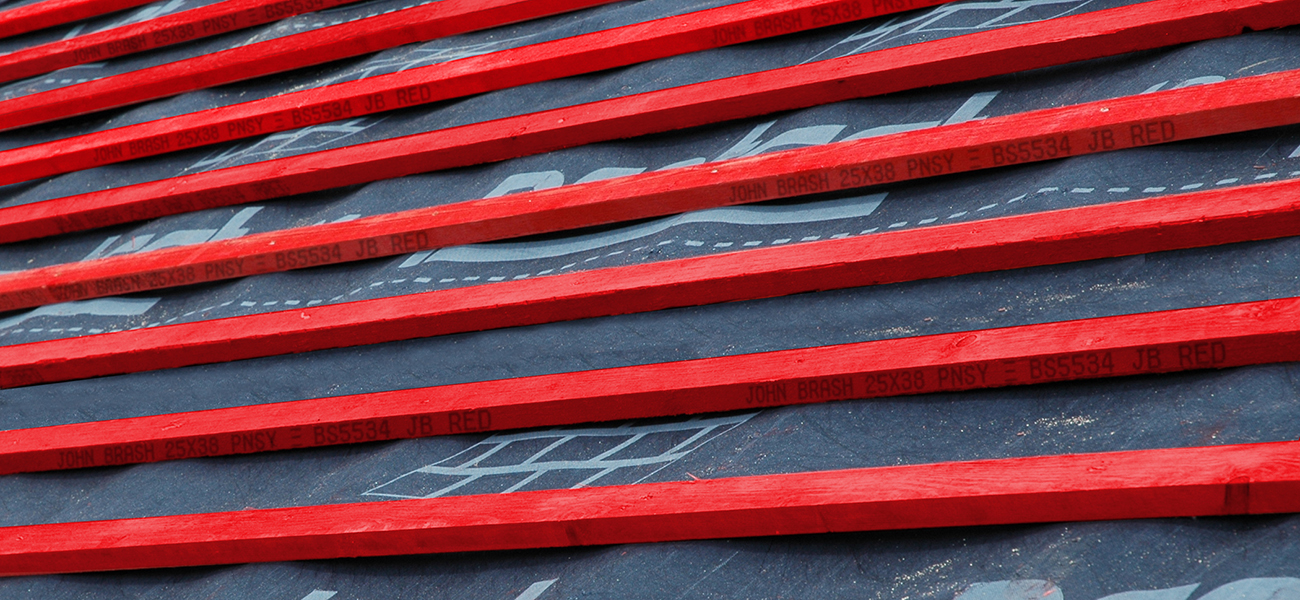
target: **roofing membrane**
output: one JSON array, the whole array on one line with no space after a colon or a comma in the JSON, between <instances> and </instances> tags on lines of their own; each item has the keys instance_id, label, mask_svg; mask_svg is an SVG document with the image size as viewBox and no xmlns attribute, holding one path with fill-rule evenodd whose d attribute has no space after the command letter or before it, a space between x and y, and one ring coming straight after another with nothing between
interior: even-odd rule
<instances>
[{"instance_id":1,"label":"roofing membrane","mask_svg":"<svg viewBox=\"0 0 1300 600\"><path fill-rule=\"evenodd\" d=\"M71 469L0 477L0 527L29 525L629 485L992 459L1297 440L1295 363L1279 363L854 400L844 389L794 389L807 404L606 422L576 416L552 427L499 430L480 417L459 421L459 434L221 456L188 442L163 456L69 455ZM4 597L356 598L777 597L1000 599L1150 595L1152 600L1272 599L1300 594L1297 518L1284 514L959 527L460 553L243 564L0 579ZM518 378L1233 304L1299 296L1295 237L1260 240L870 286L693 306L686 298L669 309L406 339L179 367L0 390L0 428L10 430L478 382ZM1300 178L1300 130L1285 126L969 172L474 244L17 310L0 315L0 343L21 356L23 344L189 324L404 297L435 302L439 290L504 286L514 282L685 259L876 236L1129 201L1273 184ZM0 245L0 269L14 272L290 230L484 198L526 198L534 191L911 131L918 132L1040 110L1201 86L1298 69L1295 27L1265 30L877 96L838 101L674 131L609 140L486 163L172 215ZM968 0L161 155L0 187L4 208L312 153L1001 28L1140 4L1081 0ZM436 40L0 134L0 147L8 149L520 47L733 3L643 2L615 3ZM372 15L394 7L367 1L104 63L92 68L124 73L306 28L340 11ZM248 435L238 452L260 450L271 439ZM0 529L6 556L24 548ZM162 3L134 10L164 12L183 8ZM8 89L36 89L46 84L29 79Z\"/></svg>"}]
</instances>

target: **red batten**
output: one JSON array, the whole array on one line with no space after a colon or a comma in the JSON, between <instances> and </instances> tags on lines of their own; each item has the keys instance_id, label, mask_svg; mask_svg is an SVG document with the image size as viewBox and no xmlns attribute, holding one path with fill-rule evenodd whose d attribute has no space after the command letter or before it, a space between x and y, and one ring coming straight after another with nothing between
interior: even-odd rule
<instances>
[{"instance_id":1,"label":"red batten","mask_svg":"<svg viewBox=\"0 0 1300 600\"><path fill-rule=\"evenodd\" d=\"M7 10L0 11L0 39L45 28L64 24L146 4L155 0L43 0Z\"/></svg>"},{"instance_id":2,"label":"red batten","mask_svg":"<svg viewBox=\"0 0 1300 600\"><path fill-rule=\"evenodd\" d=\"M325 27L101 79L10 99L0 103L0 130L36 124L256 77L365 54L400 45L484 29L608 3L616 0L442 0L334 26Z\"/></svg>"},{"instance_id":3,"label":"red batten","mask_svg":"<svg viewBox=\"0 0 1300 600\"><path fill-rule=\"evenodd\" d=\"M991 459L700 480L686 471L655 471L671 482L378 502L364 502L0 527L0 577L401 555L518 550L768 536L1111 520L1300 513L1300 441ZM1300 296L324 398L0 431L0 475L87 468L422 437L637 419L1300 361ZM0 388L619 314L1055 264L1300 235L1300 183L1298 179L397 296L0 347ZM1300 123L1299 70L569 186L0 276L0 311L655 217L687 211L829 192ZM1124 7L805 65L14 207L0 209L0 243L366 182L853 98L1025 70L1300 22L1300 0L1154 0ZM354 116L762 37L760 20L804 14L815 28L820 7L851 21L856 0L756 0L691 15L1 153L0 185L179 149L183 136L214 127L209 143L251 135L240 122L283 131L299 113L334 118L327 107L371 104ZM446 0L105 80L0 103L0 129L60 118L83 95L86 112L440 36L601 4L613 0ZM180 31L201 22L175 15L129 35ZM423 97L415 80L444 72L445 95ZM871 5L930 6L943 0L886 0ZM50 7L91 6L90 1L44 0ZM267 0L230 0L222 5L268 6Z\"/></svg>"},{"instance_id":4,"label":"red batten","mask_svg":"<svg viewBox=\"0 0 1300 600\"><path fill-rule=\"evenodd\" d=\"M952 391L1300 360L1300 297L1275 300L838 345L425 388L0 432L0 474L101 466L429 436L726 411L784 405Z\"/></svg>"},{"instance_id":5,"label":"red batten","mask_svg":"<svg viewBox=\"0 0 1300 600\"><path fill-rule=\"evenodd\" d=\"M514 281L364 301L0 347L0 387L11 387L483 330L859 286L1070 262L1294 235L1300 232L1299 182L1289 181L858 237Z\"/></svg>"},{"instance_id":6,"label":"red batten","mask_svg":"<svg viewBox=\"0 0 1300 600\"><path fill-rule=\"evenodd\" d=\"M274 97L11 150L0 153L0 185L39 178L164 153L349 118L611 68L870 17L911 8L941 4L951 0L917 0L909 4L846 2L842 0L753 0L732 5L458 60Z\"/></svg>"},{"instance_id":7,"label":"red batten","mask_svg":"<svg viewBox=\"0 0 1300 600\"><path fill-rule=\"evenodd\" d=\"M610 139L636 136L848 99L1011 72L1240 33L1243 28L1264 29L1300 22L1300 0L1156 0L1146 3L836 59L444 130L268 161L0 210L0 241L13 241L122 223L176 213L267 199L447 168L488 162Z\"/></svg>"},{"instance_id":8,"label":"red batten","mask_svg":"<svg viewBox=\"0 0 1300 600\"><path fill-rule=\"evenodd\" d=\"M1300 442L1272 443L1002 459L577 489L303 507L0 528L0 575L25 575L351 557L543 548L759 536L1074 521L1283 513L1300 510Z\"/></svg>"},{"instance_id":9,"label":"red batten","mask_svg":"<svg viewBox=\"0 0 1300 600\"><path fill-rule=\"evenodd\" d=\"M6 310L213 281L258 274L402 254L454 245L504 239L709 208L838 190L1169 142L1300 122L1300 71L1290 71L1209 85L1008 116L864 140L831 144L543 191L376 216L345 223L263 233L242 238L49 267L0 276L0 309Z\"/></svg>"},{"instance_id":10,"label":"red batten","mask_svg":"<svg viewBox=\"0 0 1300 600\"><path fill-rule=\"evenodd\" d=\"M326 9L356 0L228 0L198 8L104 31L80 36L0 55L0 83L43 74L62 68L113 58L229 32L301 14Z\"/></svg>"}]
</instances>

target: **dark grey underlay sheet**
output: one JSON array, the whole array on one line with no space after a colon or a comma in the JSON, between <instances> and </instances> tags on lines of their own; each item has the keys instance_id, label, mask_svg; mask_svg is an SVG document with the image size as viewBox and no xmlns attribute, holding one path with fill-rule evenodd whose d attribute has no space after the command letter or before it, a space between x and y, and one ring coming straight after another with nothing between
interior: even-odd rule
<instances>
[{"instance_id":1,"label":"dark grey underlay sheet","mask_svg":"<svg viewBox=\"0 0 1300 600\"><path fill-rule=\"evenodd\" d=\"M798 200L710 210L527 240L472 245L176 289L42 307L0 315L0 344L6 345L427 292L598 269L955 224L994 218L1300 178L1300 161L1289 157L1300 145L1300 129L1286 128L1107 154ZM234 207L189 218L190 226L151 224L118 233L105 231L7 247L4 255L15 261L62 256L115 256L198 240L237 237L285 216L287 203ZM362 193L376 209L382 198Z\"/></svg>"},{"instance_id":2,"label":"dark grey underlay sheet","mask_svg":"<svg viewBox=\"0 0 1300 600\"><path fill-rule=\"evenodd\" d=\"M63 183L38 185L36 189L0 189L6 205L26 203L67 195L68 190L84 191L124 185L406 135L684 85L990 29L1072 13L1134 3L1138 0L1049 0L1043 4L1052 10L1024 11L1018 2L1001 2L997 10L979 9L982 3L958 2L930 9L663 59L588 75L545 82L392 112L273 134L264 138L207 147L173 156L90 170L55 178ZM277 75L146 104L107 124L84 118L61 129L33 128L0 134L0 149L18 146L205 109L231 102L246 102L266 94L239 89L272 80L280 93L381 74L429 62L416 56L405 57L402 67L382 67L370 63L385 61L381 54L361 62L345 60L357 70L329 75L314 67L302 73L309 81L283 81L298 74ZM664 12L642 4L676 4L661 0L650 0L625 7L625 2L512 27L559 29L539 40L557 38L649 19ZM235 33L187 44L223 47ZM154 57L152 53L118 59L122 61L145 61ZM213 97L227 90L231 99L224 103ZM521 32L499 34L511 40L525 35ZM470 36L497 36L498 29ZM464 50L459 54L472 55L483 52Z\"/></svg>"},{"instance_id":3,"label":"dark grey underlay sheet","mask_svg":"<svg viewBox=\"0 0 1300 600\"><path fill-rule=\"evenodd\" d=\"M1245 519L1162 520L1120 523L1083 523L1017 527L743 539L518 552L329 561L0 580L0 591L14 599L83 598L96 600L129 597L149 600L249 598L276 600L421 600L429 598L479 598L489 600L556 600L602 598L713 600L733 599L1014 600L1262 600L1292 597L1300 588L1294 566L1300 559L1297 517L1262 517Z\"/></svg>"},{"instance_id":4,"label":"dark grey underlay sheet","mask_svg":"<svg viewBox=\"0 0 1300 600\"><path fill-rule=\"evenodd\" d=\"M778 203L700 212L520 241L505 241L137 296L50 307L0 317L0 343L9 344L485 284L590 269L942 225L1017 214L1278 181L1300 176L1300 136L1293 127L1096 155ZM428 174L280 200L174 216L154 221L0 247L0 268L14 270L123 254L349 219L430 205L494 196L664 168L669 165L730 158L830 142L889 129L922 128L949 121L1010 114L1059 103L1062 96L1088 100L1198 83L1287 66L1284 60L1258 60L1265 56L1296 56L1292 32L1265 32L1117 59L1011 77L821 107L679 133L588 146L484 166ZM1221 76L1195 76L1218 56Z\"/></svg>"},{"instance_id":5,"label":"dark grey underlay sheet","mask_svg":"<svg viewBox=\"0 0 1300 600\"><path fill-rule=\"evenodd\" d=\"M0 526L188 513L673 481L985 458L1293 440L1300 438L1300 365L1290 363L1182 373L571 426L0 477ZM823 598L912 600L1290 600L1300 596L1300 519L1292 515L1221 519L1176 519L784 537L0 579L0 598L262 598L292 600L444 598L547 600L566 598ZM39 426L1037 323L1300 295L1300 237L432 338L0 391L0 429ZM241 315L790 244L1300 178L1300 128L1282 128L818 197L662 218L596 229L0 314L0 343L8 344ZM252 205L214 210L0 248L0 269L17 270L569 184L578 181L831 142L848 138L1211 82L1298 67L1295 31L1259 33L1037 72L851 102ZM595 97L624 84L655 87L654 73L713 78L758 55L774 64L970 30L977 8L1029 18L1104 6L1079 0L956 2L952 30L918 13L880 22L487 95L325 132L254 141L0 189L10 203L193 169L207 168L510 114L541 93L562 104ZM114 117L144 120L228 102L234 94L264 95L294 84L400 64L418 51L409 47L276 80L265 79L144 105ZM651 18L671 3L641 1L549 20L538 31ZM29 130L4 135L2 144L44 134ZM104 125L88 118L70 128Z\"/></svg>"},{"instance_id":6,"label":"dark grey underlay sheet","mask_svg":"<svg viewBox=\"0 0 1300 600\"><path fill-rule=\"evenodd\" d=\"M97 33L154 19L214 4L220 0L160 0L133 8L122 10L59 26L52 27L10 37L0 38L0 55L32 48L37 46ZM0 11L5 11L29 3L25 2L0 3ZM57 77L71 76L75 71L65 71ZM4 96L5 92L0 92L0 97Z\"/></svg>"},{"instance_id":7,"label":"dark grey underlay sheet","mask_svg":"<svg viewBox=\"0 0 1300 600\"><path fill-rule=\"evenodd\" d=\"M236 213L245 212L225 235L261 232L500 195L622 175L790 149L1034 110L1300 68L1296 31L1258 33L999 78L833 104L681 132L592 145L471 168L443 171L239 207L178 215L145 223L0 247L0 269L14 270L132 251L130 245L99 248L110 235L143 238L134 251L156 248L171 232L225 227ZM1237 182L1250 182L1263 173L1232 173L1206 181L1217 170L1255 167L1254 158L1271 159L1260 167L1290 156L1289 141L1260 135L1263 147L1233 159L1194 149L1181 160L1131 161L1093 158L1051 162L1027 172L1048 174L1026 184L1037 186L1017 194L1068 184L1051 177L1068 174L1083 187L1128 188L1133 194L1106 197L1127 199L1142 194L1173 192L1197 183L1209 185L1235 177ZM163 176L223 166L230 162L354 143L353 135L367 127L341 123L271 136L225 148L201 149L61 176L47 181L2 187L15 203L66 196L123 177L155 172ZM968 189L982 187L985 198L1003 195L998 187L967 185L964 196L979 192ZM204 238L175 234L170 245ZM996 180L1012 188L1017 180ZM1225 141L1213 140L1209 142L1215 150Z\"/></svg>"}]
</instances>

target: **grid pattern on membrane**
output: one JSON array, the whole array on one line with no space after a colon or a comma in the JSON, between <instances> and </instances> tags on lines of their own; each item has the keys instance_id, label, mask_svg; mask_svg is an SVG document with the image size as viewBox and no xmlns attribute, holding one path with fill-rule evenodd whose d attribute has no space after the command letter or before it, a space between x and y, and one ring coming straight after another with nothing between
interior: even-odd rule
<instances>
[{"instance_id":1,"label":"grid pattern on membrane","mask_svg":"<svg viewBox=\"0 0 1300 600\"><path fill-rule=\"evenodd\" d=\"M561 428L492 436L444 460L416 469L366 491L363 495L396 498L432 498L450 495L505 493L534 489L582 488L600 482L604 485L634 484L643 481L717 437L746 422L757 413L744 414L637 425L631 422L611 427Z\"/></svg>"}]
</instances>

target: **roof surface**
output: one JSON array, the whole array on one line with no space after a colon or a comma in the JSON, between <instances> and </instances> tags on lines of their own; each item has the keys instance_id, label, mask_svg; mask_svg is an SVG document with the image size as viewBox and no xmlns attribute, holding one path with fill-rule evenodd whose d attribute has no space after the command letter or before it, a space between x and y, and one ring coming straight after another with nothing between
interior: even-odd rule
<instances>
[{"instance_id":1,"label":"roof surface","mask_svg":"<svg viewBox=\"0 0 1300 600\"><path fill-rule=\"evenodd\" d=\"M746 411L445 436L0 477L0 526L661 482L979 459L1297 440L1300 436L1299 370L1293 362L1221 369L766 408ZM1054 597L1090 600L1130 592L1123 600L1272 600L1300 596L1300 517L1282 515L1069 523L810 535L0 578L4 598L545 598L835 598L1013 600ZM17 429L1025 325L1300 296L1300 241L1287 238L431 337L22 387L0 391L0 429ZM1300 178L1300 127L1262 130L563 232L34 308L0 315L0 343L5 346L522 280L569 271L602 269L983 220ZM1290 28L1241 35L566 149L295 196L181 214L0 246L0 269L14 271L282 230L903 131L916 130L1300 68L1300 31ZM1 208L547 110L1126 5L1122 0L967 0L914 11L158 156L0 187ZM730 4L645 0L617 3L436 40L1 134L3 150ZM371 0L111 61L88 64L0 87L2 99L208 53L414 3ZM205 4L173 0L0 41L0 52Z\"/></svg>"}]
</instances>

